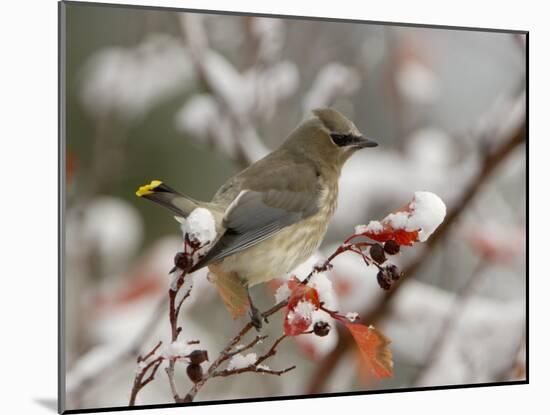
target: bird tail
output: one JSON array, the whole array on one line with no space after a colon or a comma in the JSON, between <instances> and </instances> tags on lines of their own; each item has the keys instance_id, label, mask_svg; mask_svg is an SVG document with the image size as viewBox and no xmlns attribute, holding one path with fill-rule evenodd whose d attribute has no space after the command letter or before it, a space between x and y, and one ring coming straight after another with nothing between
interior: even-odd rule
<instances>
[{"instance_id":1,"label":"bird tail","mask_svg":"<svg viewBox=\"0 0 550 415\"><path fill-rule=\"evenodd\" d=\"M199 203L191 198L176 191L158 180L154 180L150 183L140 187L136 192L136 196L145 198L171 210L179 216L186 217L196 208L198 207Z\"/></svg>"}]
</instances>

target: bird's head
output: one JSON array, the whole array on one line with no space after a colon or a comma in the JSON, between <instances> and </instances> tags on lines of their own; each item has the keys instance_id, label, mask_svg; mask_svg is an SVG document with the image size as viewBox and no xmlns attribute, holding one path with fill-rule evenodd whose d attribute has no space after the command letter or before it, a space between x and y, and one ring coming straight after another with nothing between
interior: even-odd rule
<instances>
[{"instance_id":1,"label":"bird's head","mask_svg":"<svg viewBox=\"0 0 550 415\"><path fill-rule=\"evenodd\" d=\"M302 123L289 137L284 145L287 149L301 153L318 164L335 167L339 170L350 156L358 150L364 148L376 147L378 143L362 135L352 121L333 108L321 108L313 110L314 117Z\"/></svg>"}]
</instances>

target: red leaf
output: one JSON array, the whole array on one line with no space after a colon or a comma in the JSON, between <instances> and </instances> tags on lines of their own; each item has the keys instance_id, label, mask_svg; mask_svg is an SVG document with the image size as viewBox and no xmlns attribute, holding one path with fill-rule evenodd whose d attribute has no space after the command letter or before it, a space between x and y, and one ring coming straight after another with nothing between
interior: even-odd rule
<instances>
[{"instance_id":1,"label":"red leaf","mask_svg":"<svg viewBox=\"0 0 550 415\"><path fill-rule=\"evenodd\" d=\"M302 333L307 330L311 323L311 315L299 313L295 313L297 305L301 302L310 303L313 310L319 309L320 304L318 292L313 288L303 284L296 278L292 278L287 284L291 292L284 319L284 333L289 336L295 336Z\"/></svg>"},{"instance_id":2,"label":"red leaf","mask_svg":"<svg viewBox=\"0 0 550 415\"><path fill-rule=\"evenodd\" d=\"M395 228L389 218L393 215L401 213L408 214L410 215L411 211L411 204L409 204L387 216L379 222L373 221L379 225L377 230L376 228L369 230L365 229L361 234L375 241L383 243L389 240L395 240L400 245L412 246L413 243L418 241L418 237L419 229L410 231L408 231L402 228Z\"/></svg>"},{"instance_id":3,"label":"red leaf","mask_svg":"<svg viewBox=\"0 0 550 415\"><path fill-rule=\"evenodd\" d=\"M285 316L284 325L284 333L288 336L295 336L300 334L307 330L311 323L311 317L296 317L291 320L289 317L292 316L292 310L288 310Z\"/></svg>"},{"instance_id":4,"label":"red leaf","mask_svg":"<svg viewBox=\"0 0 550 415\"><path fill-rule=\"evenodd\" d=\"M358 347L364 362L374 376L379 379L393 376L393 368L392 354L388 346L391 341L372 326L368 327L361 324L348 322L346 319L339 319L350 331Z\"/></svg>"},{"instance_id":5,"label":"red leaf","mask_svg":"<svg viewBox=\"0 0 550 415\"><path fill-rule=\"evenodd\" d=\"M418 230L411 231L407 231L403 229L394 229L390 226L382 223L383 227L384 227L383 231L375 233L373 232L365 232L361 234L369 238L378 242L384 243L389 240L394 240L400 245L404 245L409 246L413 245L413 243L418 241Z\"/></svg>"},{"instance_id":6,"label":"red leaf","mask_svg":"<svg viewBox=\"0 0 550 415\"><path fill-rule=\"evenodd\" d=\"M435 194L428 192L415 192L413 199L408 204L379 221L371 221L367 226L363 225L356 227L356 234L352 238L356 236L362 235L379 242L385 242L393 239L400 245L405 245L409 246L418 241L425 241L436 229L443 222L446 212L446 207L442 200Z\"/></svg>"},{"instance_id":7,"label":"red leaf","mask_svg":"<svg viewBox=\"0 0 550 415\"><path fill-rule=\"evenodd\" d=\"M317 290L311 287L301 283L297 278L294 277L288 281L288 286L291 291L289 298L288 308L292 309L296 306L298 302L302 301L309 301L314 304L317 309L320 304L320 302Z\"/></svg>"}]
</instances>

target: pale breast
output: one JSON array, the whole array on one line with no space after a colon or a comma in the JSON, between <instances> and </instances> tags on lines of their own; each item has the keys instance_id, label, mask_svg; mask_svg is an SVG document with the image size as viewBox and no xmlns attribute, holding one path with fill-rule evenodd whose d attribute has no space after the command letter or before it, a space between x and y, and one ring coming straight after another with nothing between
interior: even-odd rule
<instances>
[{"instance_id":1,"label":"pale breast","mask_svg":"<svg viewBox=\"0 0 550 415\"><path fill-rule=\"evenodd\" d=\"M319 247L325 235L330 220L336 208L338 190L337 185L327 186L322 183L319 201L320 208L316 214L302 221L287 227L270 238L245 250L225 258L221 264L222 269L226 272L236 272L242 280L247 282L250 286L283 276L294 269L312 255Z\"/></svg>"}]
</instances>

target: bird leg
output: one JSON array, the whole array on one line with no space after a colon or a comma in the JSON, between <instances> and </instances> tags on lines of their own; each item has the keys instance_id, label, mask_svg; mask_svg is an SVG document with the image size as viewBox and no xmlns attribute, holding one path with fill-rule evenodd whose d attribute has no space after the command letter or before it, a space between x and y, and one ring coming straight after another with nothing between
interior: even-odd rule
<instances>
[{"instance_id":1,"label":"bird leg","mask_svg":"<svg viewBox=\"0 0 550 415\"><path fill-rule=\"evenodd\" d=\"M251 297L249 288L247 286L247 291L248 299L250 306L250 314L251 322L254 328L258 331L262 328L262 314L260 311L254 304ZM267 319L265 319L266 324L267 323Z\"/></svg>"}]
</instances>

